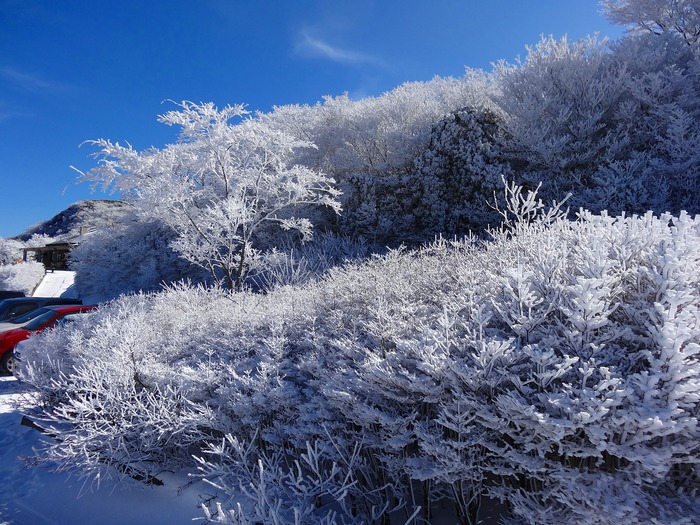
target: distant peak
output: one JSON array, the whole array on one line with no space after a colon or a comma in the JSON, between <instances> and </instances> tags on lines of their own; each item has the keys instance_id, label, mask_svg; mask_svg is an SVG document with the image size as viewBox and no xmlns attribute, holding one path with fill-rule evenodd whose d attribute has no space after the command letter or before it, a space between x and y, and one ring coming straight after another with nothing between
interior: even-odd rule
<instances>
[{"instance_id":1,"label":"distant peak","mask_svg":"<svg viewBox=\"0 0 700 525\"><path fill-rule=\"evenodd\" d=\"M51 218L28 229L17 237L20 241L27 241L34 235L46 235L55 239L74 237L86 232L93 231L109 227L121 221L124 215L131 210L131 206L124 201L114 200L81 200L71 205Z\"/></svg>"}]
</instances>

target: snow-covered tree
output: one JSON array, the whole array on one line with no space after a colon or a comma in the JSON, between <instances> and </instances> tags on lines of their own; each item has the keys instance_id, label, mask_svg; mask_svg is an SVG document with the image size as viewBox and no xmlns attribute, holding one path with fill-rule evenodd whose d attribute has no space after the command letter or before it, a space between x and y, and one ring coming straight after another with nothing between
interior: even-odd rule
<instances>
[{"instance_id":1,"label":"snow-covered tree","mask_svg":"<svg viewBox=\"0 0 700 525\"><path fill-rule=\"evenodd\" d=\"M604 0L600 2L604 12L612 22L627 25L631 25L640 30L647 31L658 34L672 32L680 35L687 44L691 45L697 43L700 36L700 4L695 0Z\"/></svg>"},{"instance_id":2,"label":"snow-covered tree","mask_svg":"<svg viewBox=\"0 0 700 525\"><path fill-rule=\"evenodd\" d=\"M700 80L697 53L677 38L667 35L643 34L623 39L612 46L613 60L628 72L627 95L619 106L615 125L623 132L619 135L626 137L629 153L616 159L608 159L594 177L606 187L608 195L646 192L647 197L637 202L647 207L631 205L608 209L616 210L641 211L645 209L698 212L700 203L696 192L689 189L700 182L695 160L697 148L697 130L700 126L700 100L697 96ZM608 201L600 192L601 203ZM603 183L610 174L610 179Z\"/></svg>"},{"instance_id":3,"label":"snow-covered tree","mask_svg":"<svg viewBox=\"0 0 700 525\"><path fill-rule=\"evenodd\" d=\"M81 178L117 188L134 200L144 216L157 218L178 233L172 245L183 257L207 270L215 281L228 288L240 289L256 253L253 246L254 237L265 224L276 223L284 229L298 231L304 239L310 238L313 226L308 219L298 214L307 206L326 206L337 212L341 209L332 179L315 170L292 163L296 150L314 146L307 141L298 140L286 133L272 130L255 120L248 120L232 126L229 121L246 113L242 106L227 106L220 111L212 104L197 104L183 101L179 110L167 112L158 119L165 124L180 126L179 142L159 150L154 148L143 152L102 139L92 142L102 149L96 156L101 160L99 166L83 174Z\"/></svg>"},{"instance_id":4,"label":"snow-covered tree","mask_svg":"<svg viewBox=\"0 0 700 525\"><path fill-rule=\"evenodd\" d=\"M541 195L547 200L561 199L570 191L573 210L582 207L596 211L607 209L610 213L629 212L698 210L697 196L688 189L699 182L694 163L700 107L697 92L699 84L697 53L678 38L643 34L627 37L610 45L593 38L571 43L564 39L545 38L528 51L527 59L514 65L500 63L494 71L502 92L496 99L501 109L505 138L503 155L511 162L515 179L534 185L542 183Z\"/></svg>"},{"instance_id":5,"label":"snow-covered tree","mask_svg":"<svg viewBox=\"0 0 700 525\"><path fill-rule=\"evenodd\" d=\"M426 231L414 215L419 212L415 198L421 191L422 174L414 167L415 160L428 148L434 128L456 111L466 107L481 111L494 106L489 97L494 88L487 74L479 70L468 70L462 78L435 78L427 82L409 82L379 96L353 100L349 96L326 97L323 102L312 106L280 106L269 114L259 116L273 128L282 130L304 140L310 140L318 146L318 150L300 150L299 162L333 175L343 193L343 213L333 226L338 234L362 238L380 245L431 239L435 231Z\"/></svg>"},{"instance_id":6,"label":"snow-covered tree","mask_svg":"<svg viewBox=\"0 0 700 525\"><path fill-rule=\"evenodd\" d=\"M506 134L506 149L518 179L535 185L542 181L542 195L547 199L562 199L569 192L573 193L576 207L594 205L589 200L588 190L596 185L593 176L599 166L611 161L626 157L629 153L629 143L623 129L615 124L619 106L625 99L628 87L625 67L611 61L606 42L591 38L571 43L566 38L558 39L547 37L529 49L526 59L513 65L501 61L494 70L501 90L497 98L503 117L503 124Z\"/></svg>"},{"instance_id":7,"label":"snow-covered tree","mask_svg":"<svg viewBox=\"0 0 700 525\"><path fill-rule=\"evenodd\" d=\"M22 249L25 246L23 242L9 238L0 238L0 266L13 264L23 258Z\"/></svg>"},{"instance_id":8,"label":"snow-covered tree","mask_svg":"<svg viewBox=\"0 0 700 525\"><path fill-rule=\"evenodd\" d=\"M79 245L70 252L70 268L76 272L75 285L81 297L88 298L92 301L106 301L125 293L158 291L164 286L180 280L207 281L199 268L192 265L171 248L171 244L175 238L175 233L172 229L156 219L146 220L135 217L124 217L121 224L105 229L96 231L85 237Z\"/></svg>"}]
</instances>

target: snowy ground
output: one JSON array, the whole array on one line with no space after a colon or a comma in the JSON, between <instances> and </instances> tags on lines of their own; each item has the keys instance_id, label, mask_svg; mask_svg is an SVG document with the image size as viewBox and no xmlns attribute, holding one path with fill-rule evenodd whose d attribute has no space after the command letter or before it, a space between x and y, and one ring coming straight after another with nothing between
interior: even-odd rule
<instances>
[{"instance_id":1,"label":"snowy ground","mask_svg":"<svg viewBox=\"0 0 700 525\"><path fill-rule=\"evenodd\" d=\"M199 482L192 483L185 475L177 476L166 472L158 476L165 484L161 487L154 487L134 482L123 485L104 483L98 488L87 486L73 474L53 473L46 467L32 466L30 458L34 455L33 449L44 439L50 439L34 429L21 425L22 413L31 410L33 402L31 390L13 377L0 377L0 525L77 525L97 523L104 525L140 525L146 523L150 525L181 525L203 522L195 519L204 515L199 508L200 494L211 492L211 488ZM39 297L75 297L73 290L74 272L66 271L48 272L32 295Z\"/></svg>"},{"instance_id":2,"label":"snowy ground","mask_svg":"<svg viewBox=\"0 0 700 525\"><path fill-rule=\"evenodd\" d=\"M87 487L73 475L53 473L43 467L32 467L27 464L27 459L33 455L32 449L43 439L49 439L33 429L20 424L22 416L20 410L32 407L31 391L12 377L0 377L0 525L77 525L97 523L104 525L160 525L191 525L194 519L204 515L199 509L200 493L212 492L209 488L198 482L186 486L188 478L165 473L158 477L166 483L161 487L152 487L133 482L124 487L105 483L97 490Z\"/></svg>"},{"instance_id":3,"label":"snowy ground","mask_svg":"<svg viewBox=\"0 0 700 525\"><path fill-rule=\"evenodd\" d=\"M87 487L76 476L65 473L54 473L44 466L31 466L32 451L43 439L50 439L34 429L21 425L22 414L32 410L33 402L31 390L13 377L0 376L0 525L85 525L89 524L112 525L188 525L205 523L200 505L203 499L211 497L214 489L202 482L189 479L184 475L162 473L157 476L165 485L157 487L131 481L125 484L104 483L98 488ZM492 502L484 508L479 524L494 525L498 522L500 506ZM450 522L437 511L434 523L446 524Z\"/></svg>"},{"instance_id":4,"label":"snowy ground","mask_svg":"<svg viewBox=\"0 0 700 525\"><path fill-rule=\"evenodd\" d=\"M22 414L31 413L34 398L29 386L17 381L14 377L0 376L0 525L78 525L98 523L102 525L189 525L193 523L205 523L200 505L203 499L211 497L215 489L183 474L161 473L157 477L164 482L164 486L156 487L133 481L123 484L103 483L99 488L87 486L73 474L52 472L44 466L32 466L33 449L49 438L36 430L21 424ZM33 295L44 297L77 297L73 293L74 272L56 271L47 273ZM495 525L502 510L500 505L490 502L484 506L479 524ZM434 520L435 525L450 523L437 508Z\"/></svg>"},{"instance_id":5,"label":"snowy ground","mask_svg":"<svg viewBox=\"0 0 700 525\"><path fill-rule=\"evenodd\" d=\"M74 282L75 272L71 271L47 271L42 281L35 290L32 295L36 297L62 297L73 298L77 296L73 286Z\"/></svg>"}]
</instances>

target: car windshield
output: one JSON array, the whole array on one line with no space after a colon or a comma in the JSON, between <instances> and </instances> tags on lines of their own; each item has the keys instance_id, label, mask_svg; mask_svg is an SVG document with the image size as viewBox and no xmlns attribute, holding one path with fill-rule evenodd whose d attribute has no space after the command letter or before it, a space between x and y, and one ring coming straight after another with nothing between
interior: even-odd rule
<instances>
[{"instance_id":1,"label":"car windshield","mask_svg":"<svg viewBox=\"0 0 700 525\"><path fill-rule=\"evenodd\" d=\"M47 309L46 311L34 319L24 326L24 329L31 331L38 330L42 328L44 324L50 321L59 314L55 310Z\"/></svg>"},{"instance_id":2,"label":"car windshield","mask_svg":"<svg viewBox=\"0 0 700 525\"><path fill-rule=\"evenodd\" d=\"M8 322L16 324L21 324L26 323L48 311L51 309L43 308L39 308L32 311L15 318L8 320Z\"/></svg>"},{"instance_id":3,"label":"car windshield","mask_svg":"<svg viewBox=\"0 0 700 525\"><path fill-rule=\"evenodd\" d=\"M80 318L87 318L91 315L89 311L84 312L77 312L68 314L63 317L59 320L59 325L68 324L75 321Z\"/></svg>"}]
</instances>

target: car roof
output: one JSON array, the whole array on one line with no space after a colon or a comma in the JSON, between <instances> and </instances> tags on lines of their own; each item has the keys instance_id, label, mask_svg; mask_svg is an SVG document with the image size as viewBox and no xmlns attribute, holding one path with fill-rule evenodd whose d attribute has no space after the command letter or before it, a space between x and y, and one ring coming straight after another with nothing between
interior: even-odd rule
<instances>
[{"instance_id":1,"label":"car roof","mask_svg":"<svg viewBox=\"0 0 700 525\"><path fill-rule=\"evenodd\" d=\"M79 312L83 310L91 310L97 308L93 305L52 305L44 307L44 308L56 311L60 313L73 312Z\"/></svg>"},{"instance_id":2,"label":"car roof","mask_svg":"<svg viewBox=\"0 0 700 525\"><path fill-rule=\"evenodd\" d=\"M48 301L78 301L81 299L74 298L52 297L14 297L0 300L0 303L9 303L11 304L21 302L35 301L39 302Z\"/></svg>"}]
</instances>

